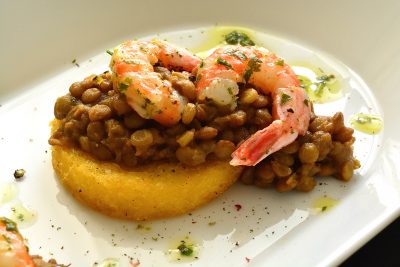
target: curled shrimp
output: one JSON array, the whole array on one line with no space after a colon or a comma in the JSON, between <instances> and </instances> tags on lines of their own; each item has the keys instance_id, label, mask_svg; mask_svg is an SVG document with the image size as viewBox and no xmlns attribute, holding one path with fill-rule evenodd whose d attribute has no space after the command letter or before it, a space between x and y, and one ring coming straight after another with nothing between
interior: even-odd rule
<instances>
[{"instance_id":1,"label":"curled shrimp","mask_svg":"<svg viewBox=\"0 0 400 267\"><path fill-rule=\"evenodd\" d=\"M35 266L29 254L23 238L18 231L16 224L12 221L4 217L0 217L0 266L17 267L33 267Z\"/></svg>"},{"instance_id":2,"label":"curled shrimp","mask_svg":"<svg viewBox=\"0 0 400 267\"><path fill-rule=\"evenodd\" d=\"M160 74L154 72L153 65L159 62L164 66L168 68L183 70L190 72L200 64L200 59L195 56L185 49L176 47L164 41L156 40L150 41L128 41L115 48L110 65L114 76L114 88L117 88L126 95L127 103L142 117L148 119L153 119L163 125L167 126L176 124L181 118L181 114L186 103L186 99L177 92L172 86L170 81L162 79Z\"/></svg>"},{"instance_id":3,"label":"curled shrimp","mask_svg":"<svg viewBox=\"0 0 400 267\"><path fill-rule=\"evenodd\" d=\"M208 57L204 61L198 71L197 78L197 92L199 100L208 99L220 105L230 105L232 109L236 107L237 97L239 90L238 83L249 83L255 86L264 94L270 94L273 100L272 111L273 122L267 127L256 132L246 140L233 152L230 164L235 166L240 165L253 166L269 155L294 141L299 134L304 135L308 127L311 114L308 98L305 92L300 86L299 80L289 65L285 64L283 60L262 47L254 47L232 46L228 45L218 48Z\"/></svg>"}]
</instances>

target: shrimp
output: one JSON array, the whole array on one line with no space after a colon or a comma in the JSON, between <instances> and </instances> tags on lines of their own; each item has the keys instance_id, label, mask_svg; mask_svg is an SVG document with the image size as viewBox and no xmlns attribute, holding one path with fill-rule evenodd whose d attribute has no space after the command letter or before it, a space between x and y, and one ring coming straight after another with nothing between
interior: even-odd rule
<instances>
[{"instance_id":1,"label":"shrimp","mask_svg":"<svg viewBox=\"0 0 400 267\"><path fill-rule=\"evenodd\" d=\"M29 254L23 238L18 231L16 224L12 221L4 217L0 217L0 266L19 267L33 267L35 266Z\"/></svg>"},{"instance_id":2,"label":"shrimp","mask_svg":"<svg viewBox=\"0 0 400 267\"><path fill-rule=\"evenodd\" d=\"M237 106L238 83L249 83L255 86L264 94L270 94L273 100L272 111L273 122L267 127L256 132L246 140L233 152L230 164L235 166L239 165L254 166L269 155L294 141L299 134L304 135L308 127L311 111L307 96L304 90L300 87L300 83L292 69L279 57L263 48L254 46L248 47L227 45L216 49L199 67L197 77L197 91L198 99L209 99L220 105L230 105L233 110Z\"/></svg>"},{"instance_id":3,"label":"shrimp","mask_svg":"<svg viewBox=\"0 0 400 267\"><path fill-rule=\"evenodd\" d=\"M181 118L181 114L186 103L186 99L177 92L172 86L170 81L162 79L160 74L154 72L153 65L159 62L164 66L170 69L172 68L192 72L201 62L199 58L195 56L185 49L176 47L164 41L156 40L150 41L128 41L115 48L111 61L110 67L113 72L113 78L114 88L118 88L121 92L125 93L128 104L142 117L146 119L153 119L163 125L168 126L176 124Z\"/></svg>"}]
</instances>

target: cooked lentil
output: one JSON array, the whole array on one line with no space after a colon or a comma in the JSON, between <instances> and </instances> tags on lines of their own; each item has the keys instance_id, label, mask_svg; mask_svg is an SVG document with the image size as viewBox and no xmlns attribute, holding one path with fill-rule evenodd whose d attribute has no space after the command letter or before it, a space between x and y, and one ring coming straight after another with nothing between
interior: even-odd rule
<instances>
[{"instance_id":1,"label":"cooked lentil","mask_svg":"<svg viewBox=\"0 0 400 267\"><path fill-rule=\"evenodd\" d=\"M68 94L58 98L55 104L54 111L56 119L61 120L61 126L49 139L49 144L79 147L99 160L113 161L129 168L152 161L177 161L189 166L197 165L213 159L229 160L236 147L253 133L268 126L272 121L270 96L263 94L254 88L242 88L239 97L239 105L232 111L229 106L217 106L206 100L197 102L192 74L185 72L171 72L165 68L156 65L155 69L163 79L168 80L188 101L183 111L181 123L170 127L162 126L154 121L142 118L126 103L124 95L113 89L110 72L106 72L100 75L92 75L79 82L75 82L70 86ZM341 180L348 181L353 175L354 169L360 168L360 162L353 155L353 129L344 126L343 114L339 112L331 117L312 115L308 131L304 136L300 136L292 143L269 156L254 167L245 167L240 179L245 184L253 184L259 187L274 187L279 193L294 189L307 192L315 188L317 176L334 176Z\"/></svg>"}]
</instances>

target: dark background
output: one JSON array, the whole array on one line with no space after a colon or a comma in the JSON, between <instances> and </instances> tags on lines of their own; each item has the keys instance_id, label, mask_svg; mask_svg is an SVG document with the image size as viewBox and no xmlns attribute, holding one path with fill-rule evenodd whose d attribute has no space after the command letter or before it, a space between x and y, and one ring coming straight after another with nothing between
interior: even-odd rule
<instances>
[{"instance_id":1,"label":"dark background","mask_svg":"<svg viewBox=\"0 0 400 267\"><path fill-rule=\"evenodd\" d=\"M344 262L340 267L369 266L400 266L400 217L399 217L379 234Z\"/></svg>"}]
</instances>

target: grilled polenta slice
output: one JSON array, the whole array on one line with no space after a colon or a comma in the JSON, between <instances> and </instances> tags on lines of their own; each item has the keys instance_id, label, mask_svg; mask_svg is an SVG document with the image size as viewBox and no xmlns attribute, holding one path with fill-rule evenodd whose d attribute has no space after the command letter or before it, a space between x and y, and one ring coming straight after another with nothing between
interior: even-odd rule
<instances>
[{"instance_id":1,"label":"grilled polenta slice","mask_svg":"<svg viewBox=\"0 0 400 267\"><path fill-rule=\"evenodd\" d=\"M117 164L99 161L79 149L61 146L52 146L52 161L53 167L60 181L77 200L109 216L133 220L146 220L169 217L187 213L209 202L224 192L236 181L240 174L242 168L230 166L227 161L211 161L196 167L188 167L178 163L151 163L129 170L122 168ZM53 130L57 126L53 124Z\"/></svg>"}]
</instances>

